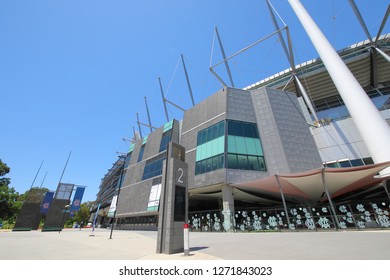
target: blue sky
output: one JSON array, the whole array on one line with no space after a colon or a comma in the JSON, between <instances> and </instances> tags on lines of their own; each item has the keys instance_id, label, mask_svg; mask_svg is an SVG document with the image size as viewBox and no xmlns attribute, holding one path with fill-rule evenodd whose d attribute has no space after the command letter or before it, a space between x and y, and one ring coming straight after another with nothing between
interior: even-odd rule
<instances>
[{"instance_id":1,"label":"blue sky","mask_svg":"<svg viewBox=\"0 0 390 280\"><path fill-rule=\"evenodd\" d=\"M10 168L11 185L21 194L29 189L42 161L44 161L34 185L39 187L47 173L43 186L55 191L68 155L72 151L62 182L87 186L84 201L95 200L101 179L118 157L117 152L126 152L130 144L121 139L133 137L133 126L137 127L136 112L142 122L148 123L143 96L147 97L153 126L159 127L166 122L157 77L162 79L163 88L168 99L188 109L191 105L183 69L179 61L180 53L184 56L196 103L220 89L221 85L209 71L210 61L214 64L222 60L217 43L213 49L214 27L218 26L227 56L231 55L252 43L272 33L274 28L264 0L212 0L167 1L147 0L138 1L122 0L107 1L99 0L19 0L1 0L0 5L0 101L2 116L0 143L0 157ZM301 1L336 49L343 48L366 38L347 0L303 0ZM232 60L230 65L236 86L243 87L290 67L279 42L275 36ZM289 27L294 46L296 64L318 57L312 45L286 0L272 0L280 15ZM388 0L356 0L372 36L376 35L388 4ZM182 119L182 113L169 105L169 118ZM224 76L224 67L216 67L217 72ZM383 33L390 33L388 23ZM145 136L149 131L144 126L142 131Z\"/></svg>"}]
</instances>

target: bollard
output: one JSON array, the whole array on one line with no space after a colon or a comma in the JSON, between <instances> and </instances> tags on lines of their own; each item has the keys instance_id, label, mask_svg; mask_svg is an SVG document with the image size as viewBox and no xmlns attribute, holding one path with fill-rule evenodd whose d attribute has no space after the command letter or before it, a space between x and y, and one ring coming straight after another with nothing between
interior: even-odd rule
<instances>
[{"instance_id":1,"label":"bollard","mask_svg":"<svg viewBox=\"0 0 390 280\"><path fill-rule=\"evenodd\" d=\"M184 233L184 256L189 256L189 226L186 222L184 225L184 231L183 229Z\"/></svg>"}]
</instances>

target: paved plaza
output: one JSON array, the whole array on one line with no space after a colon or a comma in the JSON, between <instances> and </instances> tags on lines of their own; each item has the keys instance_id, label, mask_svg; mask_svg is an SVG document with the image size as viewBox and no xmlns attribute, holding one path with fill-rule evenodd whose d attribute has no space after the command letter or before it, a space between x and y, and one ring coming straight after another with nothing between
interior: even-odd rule
<instances>
[{"instance_id":1,"label":"paved plaza","mask_svg":"<svg viewBox=\"0 0 390 280\"><path fill-rule=\"evenodd\" d=\"M390 260L390 230L366 231L293 232L227 233L210 233L190 232L190 256L184 256L183 253L169 255L156 253L157 231L114 231L110 240L110 229L96 229L92 234L92 230L86 228L81 230L75 229L65 229L61 233L55 232L28 231L24 232L0 231L0 260L160 260L216 260L220 259L233 260Z\"/></svg>"}]
</instances>

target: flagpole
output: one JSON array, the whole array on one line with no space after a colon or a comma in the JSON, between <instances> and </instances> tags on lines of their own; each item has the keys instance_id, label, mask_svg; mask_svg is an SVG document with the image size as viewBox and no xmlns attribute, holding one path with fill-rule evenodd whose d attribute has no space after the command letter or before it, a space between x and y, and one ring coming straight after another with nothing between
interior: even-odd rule
<instances>
[{"instance_id":1,"label":"flagpole","mask_svg":"<svg viewBox=\"0 0 390 280\"><path fill-rule=\"evenodd\" d=\"M68 163L72 152L71 150L69 154L63 170L58 184L58 186L61 182L66 169Z\"/></svg>"},{"instance_id":2,"label":"flagpole","mask_svg":"<svg viewBox=\"0 0 390 280\"><path fill-rule=\"evenodd\" d=\"M31 190L39 173L44 161L43 159L38 170L35 176L31 185L30 190Z\"/></svg>"},{"instance_id":3,"label":"flagpole","mask_svg":"<svg viewBox=\"0 0 390 280\"><path fill-rule=\"evenodd\" d=\"M100 209L100 204L98 204L98 206L97 210L95 214L94 220L92 228L92 234L91 232L90 236L94 236L94 232L97 216Z\"/></svg>"}]
</instances>

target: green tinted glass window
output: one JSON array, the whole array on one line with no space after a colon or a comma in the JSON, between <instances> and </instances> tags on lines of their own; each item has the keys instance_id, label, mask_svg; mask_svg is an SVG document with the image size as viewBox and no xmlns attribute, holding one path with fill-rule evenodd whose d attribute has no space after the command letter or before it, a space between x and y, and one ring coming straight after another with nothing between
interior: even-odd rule
<instances>
[{"instance_id":1,"label":"green tinted glass window","mask_svg":"<svg viewBox=\"0 0 390 280\"><path fill-rule=\"evenodd\" d=\"M248 164L249 170L253 170L257 171L261 170L260 165L258 159L258 157L254 156L248 156Z\"/></svg>"},{"instance_id":2,"label":"green tinted glass window","mask_svg":"<svg viewBox=\"0 0 390 280\"><path fill-rule=\"evenodd\" d=\"M237 159L237 155L235 154L228 154L228 157L227 168L232 169L238 169Z\"/></svg>"},{"instance_id":3,"label":"green tinted glass window","mask_svg":"<svg viewBox=\"0 0 390 280\"><path fill-rule=\"evenodd\" d=\"M227 120L227 127L228 132L227 147L228 156L226 168L232 169L236 169L260 171L266 170L263 156L263 152L260 141L257 126L255 123L251 123L232 120Z\"/></svg>"},{"instance_id":4,"label":"green tinted glass window","mask_svg":"<svg viewBox=\"0 0 390 280\"><path fill-rule=\"evenodd\" d=\"M138 157L137 162L140 162L142 160L145 147L145 143L143 146L142 144Z\"/></svg>"},{"instance_id":5,"label":"green tinted glass window","mask_svg":"<svg viewBox=\"0 0 390 280\"><path fill-rule=\"evenodd\" d=\"M225 146L224 141L225 143L225 137L223 136L221 137L213 140L198 146L197 145L196 156L196 161L199 161L208 158L224 153Z\"/></svg>"}]
</instances>

